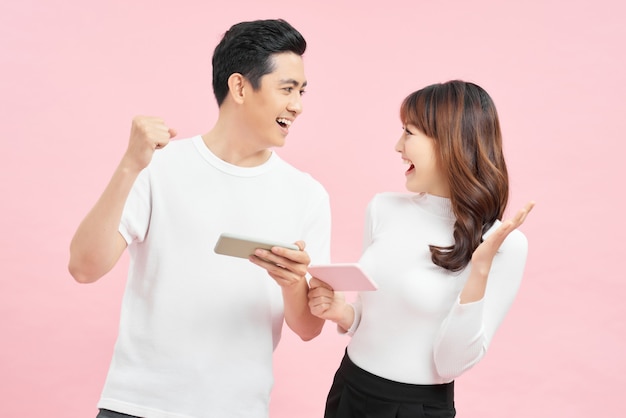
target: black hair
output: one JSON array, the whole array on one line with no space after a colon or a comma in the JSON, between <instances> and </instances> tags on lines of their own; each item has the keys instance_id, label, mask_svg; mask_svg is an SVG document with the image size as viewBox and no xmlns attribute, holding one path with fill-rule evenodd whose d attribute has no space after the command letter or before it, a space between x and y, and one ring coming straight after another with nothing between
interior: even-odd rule
<instances>
[{"instance_id":1,"label":"black hair","mask_svg":"<svg viewBox=\"0 0 626 418\"><path fill-rule=\"evenodd\" d=\"M214 51L212 59L213 73L213 91L219 107L229 92L228 79L233 73L240 73L249 81L255 90L260 87L260 78L274 70L273 54L289 52L302 56L306 49L306 42L303 36L293 27L283 19L272 19L268 20L258 20L238 23L232 26L224 35Z\"/></svg>"}]
</instances>

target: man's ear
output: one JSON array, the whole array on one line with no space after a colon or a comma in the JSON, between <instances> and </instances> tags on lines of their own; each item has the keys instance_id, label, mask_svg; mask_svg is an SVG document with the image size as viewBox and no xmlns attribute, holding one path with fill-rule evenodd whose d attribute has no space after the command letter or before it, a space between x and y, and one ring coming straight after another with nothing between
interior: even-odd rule
<instances>
[{"instance_id":1,"label":"man's ear","mask_svg":"<svg viewBox=\"0 0 626 418\"><path fill-rule=\"evenodd\" d=\"M246 79L242 74L238 73L232 73L228 79L229 95L231 96L235 103L241 104L243 102L245 95Z\"/></svg>"}]
</instances>

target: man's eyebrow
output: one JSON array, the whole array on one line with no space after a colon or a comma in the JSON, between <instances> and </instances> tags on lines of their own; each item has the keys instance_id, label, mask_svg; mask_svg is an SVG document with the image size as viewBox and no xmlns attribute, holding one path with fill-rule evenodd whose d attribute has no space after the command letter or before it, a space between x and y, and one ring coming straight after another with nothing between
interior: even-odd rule
<instances>
[{"instance_id":1,"label":"man's eyebrow","mask_svg":"<svg viewBox=\"0 0 626 418\"><path fill-rule=\"evenodd\" d=\"M301 85L300 84L297 80L293 79L283 79L278 82L282 85L283 84L289 84L295 86L293 87L297 87ZM301 86L302 88L306 87L307 85L307 81L304 81Z\"/></svg>"}]
</instances>

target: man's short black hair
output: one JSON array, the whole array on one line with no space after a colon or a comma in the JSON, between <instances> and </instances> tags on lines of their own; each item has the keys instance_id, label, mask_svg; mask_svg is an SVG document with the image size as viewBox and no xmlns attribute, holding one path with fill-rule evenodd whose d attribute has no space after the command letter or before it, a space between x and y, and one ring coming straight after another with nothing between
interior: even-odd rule
<instances>
[{"instance_id":1,"label":"man's short black hair","mask_svg":"<svg viewBox=\"0 0 626 418\"><path fill-rule=\"evenodd\" d=\"M254 89L258 89L260 85L260 78L274 70L273 55L278 53L289 52L302 56L306 49L306 42L303 36L297 30L284 20L280 19L273 19L269 20L258 20L238 23L232 26L224 35L222 39L215 49L212 60L213 72L213 87L218 106L221 105L228 93L228 78L234 73L241 73L251 84Z\"/></svg>"}]
</instances>

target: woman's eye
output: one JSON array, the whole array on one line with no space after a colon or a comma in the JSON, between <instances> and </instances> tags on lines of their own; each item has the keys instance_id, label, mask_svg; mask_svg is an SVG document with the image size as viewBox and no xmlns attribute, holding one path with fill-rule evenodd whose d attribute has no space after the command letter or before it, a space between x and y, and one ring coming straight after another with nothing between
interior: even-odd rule
<instances>
[{"instance_id":1,"label":"woman's eye","mask_svg":"<svg viewBox=\"0 0 626 418\"><path fill-rule=\"evenodd\" d=\"M293 91L293 87L285 87L284 89L286 92L291 93Z\"/></svg>"}]
</instances>

